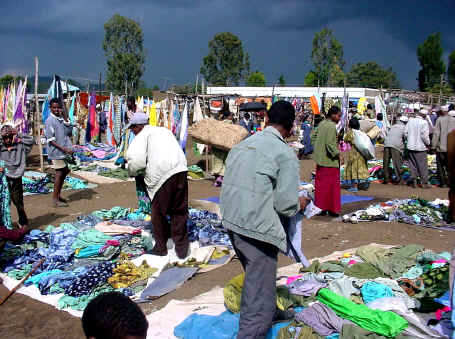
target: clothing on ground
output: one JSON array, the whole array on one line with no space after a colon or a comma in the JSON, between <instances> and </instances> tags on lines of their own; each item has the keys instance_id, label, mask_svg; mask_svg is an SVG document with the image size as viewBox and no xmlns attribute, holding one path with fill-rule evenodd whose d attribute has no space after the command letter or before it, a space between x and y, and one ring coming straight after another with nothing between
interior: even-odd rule
<instances>
[{"instance_id":1,"label":"clothing on ground","mask_svg":"<svg viewBox=\"0 0 455 339\"><path fill-rule=\"evenodd\" d=\"M302 322L308 326L312 327L318 334L325 336L341 332L343 324L352 323L337 316L334 311L325 305L321 303L315 303L310 306L306 308L302 311L296 314L295 319L300 322Z\"/></svg>"},{"instance_id":2,"label":"clothing on ground","mask_svg":"<svg viewBox=\"0 0 455 339\"><path fill-rule=\"evenodd\" d=\"M321 289L318 294L318 300L328 306L339 316L345 319L350 320L363 328L385 336L393 337L397 335L408 326L408 322L404 319L395 313L376 310L373 310L364 305L359 305L343 297L338 295L327 289Z\"/></svg>"}]
</instances>

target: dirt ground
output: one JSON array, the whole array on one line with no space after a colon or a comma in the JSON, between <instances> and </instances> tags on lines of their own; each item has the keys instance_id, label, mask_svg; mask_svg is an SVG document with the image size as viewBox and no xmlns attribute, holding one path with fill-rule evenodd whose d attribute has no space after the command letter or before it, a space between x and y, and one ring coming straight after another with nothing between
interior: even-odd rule
<instances>
[{"instance_id":1,"label":"dirt ground","mask_svg":"<svg viewBox=\"0 0 455 339\"><path fill-rule=\"evenodd\" d=\"M373 242L388 244L402 244L417 243L438 251L446 250L451 251L455 244L455 232L437 230L397 223L384 223L378 222L354 224L345 224L335 221L328 217L315 217L305 223L302 242L305 253L308 258L327 255L335 251L351 248ZM13 338L83 338L80 319L75 318L64 312L17 293L1 306L3 320L0 324L0 337ZM57 225L62 222L73 220L77 215L90 213L95 210L116 206L137 207L134 182L116 184L102 185L94 189L79 191L67 191L63 195L70 200L70 208L52 208L50 195L37 195L25 197L26 209L32 225L36 227L44 227L50 224ZM153 302L140 305L146 313L164 306L172 299L187 299L207 291L217 285L223 286L228 280L242 271L238 259L234 261L217 270L196 276L177 290ZM373 196L375 202L398 198L420 197L426 199L447 198L447 189L434 188L429 190L416 189L400 186L372 184L370 191L358 193L360 195ZM212 187L209 181L190 182L190 199L211 197L219 194L219 189ZM301 180L309 180L315 166L313 160L303 160L301 164ZM372 201L343 205L343 213L354 211L372 203ZM292 263L287 257L280 256L278 265L283 266ZM6 287L0 286L0 297L8 293ZM13 220L17 219L14 207L12 209ZM345 190L342 194L349 194Z\"/></svg>"}]
</instances>

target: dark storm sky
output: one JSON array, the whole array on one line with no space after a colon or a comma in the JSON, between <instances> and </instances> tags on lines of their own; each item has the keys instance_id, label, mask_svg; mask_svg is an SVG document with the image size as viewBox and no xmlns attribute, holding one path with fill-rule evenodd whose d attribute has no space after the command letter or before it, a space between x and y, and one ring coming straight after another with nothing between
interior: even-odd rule
<instances>
[{"instance_id":1,"label":"dark storm sky","mask_svg":"<svg viewBox=\"0 0 455 339\"><path fill-rule=\"evenodd\" d=\"M0 55L0 74L11 73L17 74L32 73L34 66L33 58L36 54L40 59L40 75L48 75L53 73L74 77L98 78L98 72L105 72L105 58L101 46L104 34L103 23L116 13L135 19L142 25L147 53L146 71L142 79L149 85L163 85L163 77L173 78L170 83L182 84L195 81L202 59L208 52L208 41L218 32L229 31L239 36L251 57L252 69L263 71L266 75L268 83L273 84L282 73L289 85L301 85L306 73L311 67L310 57L312 38L316 32L327 26L333 30L337 39L343 44L347 70L356 62L376 61L384 67L392 67L397 73L402 86L411 89L417 88L416 78L419 67L415 49L430 33L442 32L445 63L449 53L455 49L455 0L395 0L391 1L343 0L234 0L230 1L212 0L71 0L1 1L0 40L2 48Z\"/></svg>"}]
</instances>

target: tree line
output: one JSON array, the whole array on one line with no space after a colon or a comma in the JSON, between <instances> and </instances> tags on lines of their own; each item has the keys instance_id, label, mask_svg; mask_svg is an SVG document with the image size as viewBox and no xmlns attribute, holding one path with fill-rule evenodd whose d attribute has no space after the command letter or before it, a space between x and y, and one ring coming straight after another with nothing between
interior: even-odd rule
<instances>
[{"instance_id":1,"label":"tree line","mask_svg":"<svg viewBox=\"0 0 455 339\"><path fill-rule=\"evenodd\" d=\"M106 56L107 72L105 87L116 92L147 96L151 96L154 90L159 90L159 86L149 86L141 79L145 71L146 51L143 45L144 40L142 29L139 23L131 19L116 14L104 24L105 35L102 47ZM339 86L381 88L399 88L400 84L396 74L391 67L385 68L373 61L357 62L346 72L343 46L335 37L331 29L325 28L314 35L310 57L313 66L303 79L304 86ZM229 32L223 32L215 35L213 39L208 43L209 53L203 58L200 72L208 83L214 86L236 86L243 84L250 86L266 86L268 82L264 73L256 69L252 72L249 53L245 51L242 41L235 35ZM417 79L419 91L440 92L451 95L455 89L455 50L450 55L447 68L444 62L441 34L436 33L429 36L417 49L417 57L421 67ZM191 93L194 89L194 84L186 84L181 86L172 85L175 91L181 93ZM0 80L0 87L21 79L20 78L5 74ZM282 74L277 80L268 85L285 86L286 82ZM40 81L40 93L42 85Z\"/></svg>"}]
</instances>

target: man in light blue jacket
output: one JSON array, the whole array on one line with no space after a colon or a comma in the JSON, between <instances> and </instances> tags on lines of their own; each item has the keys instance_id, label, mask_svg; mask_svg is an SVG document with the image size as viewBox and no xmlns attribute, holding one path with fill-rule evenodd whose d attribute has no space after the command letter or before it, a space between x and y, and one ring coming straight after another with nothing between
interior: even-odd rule
<instances>
[{"instance_id":1,"label":"man in light blue jacket","mask_svg":"<svg viewBox=\"0 0 455 339\"><path fill-rule=\"evenodd\" d=\"M230 151L226 163L226 170L221 193L221 211L223 218L223 225L227 228L234 249L245 271L245 276L241 301L240 324L237 339L256 338L265 338L268 330L271 326L276 307L276 275L278 250L287 252L287 238L280 217L292 217L305 208L309 200L305 198L299 198L299 163L296 155L286 143L284 139L290 136L295 116L295 109L289 102L277 101L266 114L266 130L246 139L237 145Z\"/></svg>"}]
</instances>

